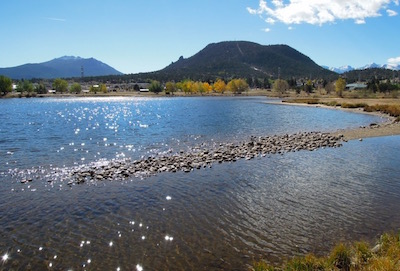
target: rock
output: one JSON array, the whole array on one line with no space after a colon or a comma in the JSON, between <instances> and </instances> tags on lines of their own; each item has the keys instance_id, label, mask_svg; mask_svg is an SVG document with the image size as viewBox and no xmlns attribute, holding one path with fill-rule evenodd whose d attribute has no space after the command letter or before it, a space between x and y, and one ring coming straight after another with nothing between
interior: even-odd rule
<instances>
[{"instance_id":1,"label":"rock","mask_svg":"<svg viewBox=\"0 0 400 271\"><path fill-rule=\"evenodd\" d=\"M264 157L268 154L274 154L278 153L283 155L284 153L305 150L313 151L319 148L332 147L340 147L343 140L343 135L335 136L325 133L309 132L289 135L262 137L257 137L253 136L247 141L235 144L231 143L221 143L207 150L202 150L196 147L186 154L182 149L174 155L149 157L139 160L132 161L128 160L114 161L108 165L104 165L97 167L85 167L71 173L76 179L76 183L81 183L88 179L100 181L103 180L124 179L130 176L148 176L163 172L174 172L179 171L190 172L194 169L211 168L213 163L233 162L242 159L250 160L258 156Z\"/></svg>"},{"instance_id":2,"label":"rock","mask_svg":"<svg viewBox=\"0 0 400 271\"><path fill-rule=\"evenodd\" d=\"M377 244L376 246L371 249L371 252L375 253L379 252L379 251L381 248L381 244Z\"/></svg>"},{"instance_id":3,"label":"rock","mask_svg":"<svg viewBox=\"0 0 400 271\"><path fill-rule=\"evenodd\" d=\"M30 182L32 182L32 179L30 178L26 179L22 179L20 182L23 184Z\"/></svg>"},{"instance_id":4,"label":"rock","mask_svg":"<svg viewBox=\"0 0 400 271\"><path fill-rule=\"evenodd\" d=\"M370 128L376 128L380 126L376 123L372 123L368 126L370 126Z\"/></svg>"}]
</instances>

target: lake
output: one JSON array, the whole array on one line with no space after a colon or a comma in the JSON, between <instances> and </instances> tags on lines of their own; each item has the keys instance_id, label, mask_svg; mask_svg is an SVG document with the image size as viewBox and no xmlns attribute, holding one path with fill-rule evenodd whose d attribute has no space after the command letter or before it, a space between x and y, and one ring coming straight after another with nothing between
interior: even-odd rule
<instances>
[{"instance_id":1,"label":"lake","mask_svg":"<svg viewBox=\"0 0 400 271\"><path fill-rule=\"evenodd\" d=\"M222 143L243 141L252 136L278 135L309 131L329 131L366 125L382 121L380 117L329 109L267 104L272 100L262 97L131 98L49 98L0 100L0 251L2 258L0 270L244 270L255 260L263 258L271 262L279 262L286 257L312 252L319 254L328 252L336 242L362 239L373 242L383 231L398 230L400 221L400 136L394 136L346 142L342 147L270 155L249 160L242 159L231 163L215 163L212 167L189 172L163 173L145 178L129 177L121 181L98 181L76 185L67 185L68 176L75 168L93 163L102 163L122 159L138 159L183 151L188 152L199 146L211 148ZM27 178L32 181L22 184Z\"/></svg>"}]
</instances>

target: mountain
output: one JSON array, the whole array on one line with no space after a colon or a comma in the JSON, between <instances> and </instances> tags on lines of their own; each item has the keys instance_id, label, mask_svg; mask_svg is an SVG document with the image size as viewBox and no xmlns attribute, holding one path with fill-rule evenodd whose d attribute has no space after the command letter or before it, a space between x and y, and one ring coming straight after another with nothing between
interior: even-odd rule
<instances>
[{"instance_id":1,"label":"mountain","mask_svg":"<svg viewBox=\"0 0 400 271\"><path fill-rule=\"evenodd\" d=\"M388 69L398 71L400 71L400 64L385 64L381 66L383 67L381 68Z\"/></svg>"},{"instance_id":2,"label":"mountain","mask_svg":"<svg viewBox=\"0 0 400 271\"><path fill-rule=\"evenodd\" d=\"M379 65L375 63L372 63L368 64L357 69L359 70L370 69L377 68L381 68L382 66L383 65Z\"/></svg>"},{"instance_id":3,"label":"mountain","mask_svg":"<svg viewBox=\"0 0 400 271\"><path fill-rule=\"evenodd\" d=\"M348 65L336 68L335 67L331 67L323 66L325 68L335 72L341 74L355 70L375 69L386 69L393 70L397 71L400 70L400 64L396 65L397 64L388 64L380 65L375 63L371 63L363 66L356 69Z\"/></svg>"},{"instance_id":4,"label":"mountain","mask_svg":"<svg viewBox=\"0 0 400 271\"><path fill-rule=\"evenodd\" d=\"M339 68L325 66L321 66L324 67L326 69L333 71L333 72L341 74L349 71L354 70L354 68L353 67L349 65L344 65L346 66L337 67Z\"/></svg>"},{"instance_id":5,"label":"mountain","mask_svg":"<svg viewBox=\"0 0 400 271\"><path fill-rule=\"evenodd\" d=\"M104 63L93 58L84 58L72 56L64 56L43 63L27 64L19 66L7 68L0 68L0 74L7 76L13 79L22 79L40 78L47 79L56 78L81 77L81 69L83 66L84 76L92 76L115 75L121 75L122 73Z\"/></svg>"},{"instance_id":6,"label":"mountain","mask_svg":"<svg viewBox=\"0 0 400 271\"><path fill-rule=\"evenodd\" d=\"M148 74L142 74L142 76L151 76L159 78L159 80L182 80L186 78L204 81L217 78L229 78L238 77L242 78L255 77L261 78L282 76L282 78L301 77L336 77L336 74L319 66L308 57L287 45L261 45L256 43L243 41L227 41L225 42L213 43L208 45L203 49L191 57L186 59L182 57L176 62L159 71Z\"/></svg>"}]
</instances>

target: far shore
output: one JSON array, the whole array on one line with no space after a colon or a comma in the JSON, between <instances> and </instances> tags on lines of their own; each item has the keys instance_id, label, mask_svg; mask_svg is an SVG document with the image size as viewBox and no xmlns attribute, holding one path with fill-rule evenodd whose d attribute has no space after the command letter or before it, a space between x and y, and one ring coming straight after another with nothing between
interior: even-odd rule
<instances>
[{"instance_id":1,"label":"far shore","mask_svg":"<svg viewBox=\"0 0 400 271\"><path fill-rule=\"evenodd\" d=\"M354 140L356 139L361 140L365 138L388 136L400 135L400 122L396 121L396 118L380 112L367 112L360 108L343 108L339 106L331 106L320 104L316 104L296 103L282 101L272 102L274 104L286 105L291 106L303 106L319 108L325 108L335 110L340 110L349 112L366 114L378 116L382 117L382 122L378 123L372 123L368 126L364 126L356 128L346 129L342 129L332 132L333 135L343 135L345 140ZM331 100L342 101L350 104L363 103L372 105L379 104L395 104L400 105L400 99L356 99L334 98L325 98L321 101L333 101Z\"/></svg>"}]
</instances>

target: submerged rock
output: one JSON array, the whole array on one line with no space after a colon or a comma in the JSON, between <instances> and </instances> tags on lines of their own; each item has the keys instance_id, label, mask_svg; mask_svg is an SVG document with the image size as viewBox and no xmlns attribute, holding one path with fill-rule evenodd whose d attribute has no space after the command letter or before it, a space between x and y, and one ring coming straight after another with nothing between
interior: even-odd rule
<instances>
[{"instance_id":1,"label":"submerged rock","mask_svg":"<svg viewBox=\"0 0 400 271\"><path fill-rule=\"evenodd\" d=\"M328 133L312 132L306 132L289 135L258 137L253 136L247 141L235 144L231 143L220 144L213 149L196 149L191 152L185 152L181 150L177 154L151 157L140 160L130 161L132 160L115 161L106 165L98 166L87 166L74 171L72 174L77 184L87 181L120 180L133 176L144 176L153 175L163 172L173 172L182 171L188 173L195 169L211 167L213 163L234 162L240 159L250 160L260 156L264 157L268 154L281 154L303 150L315 151L319 148L325 148L329 147L333 148L342 146L343 135L335 136Z\"/></svg>"}]
</instances>

